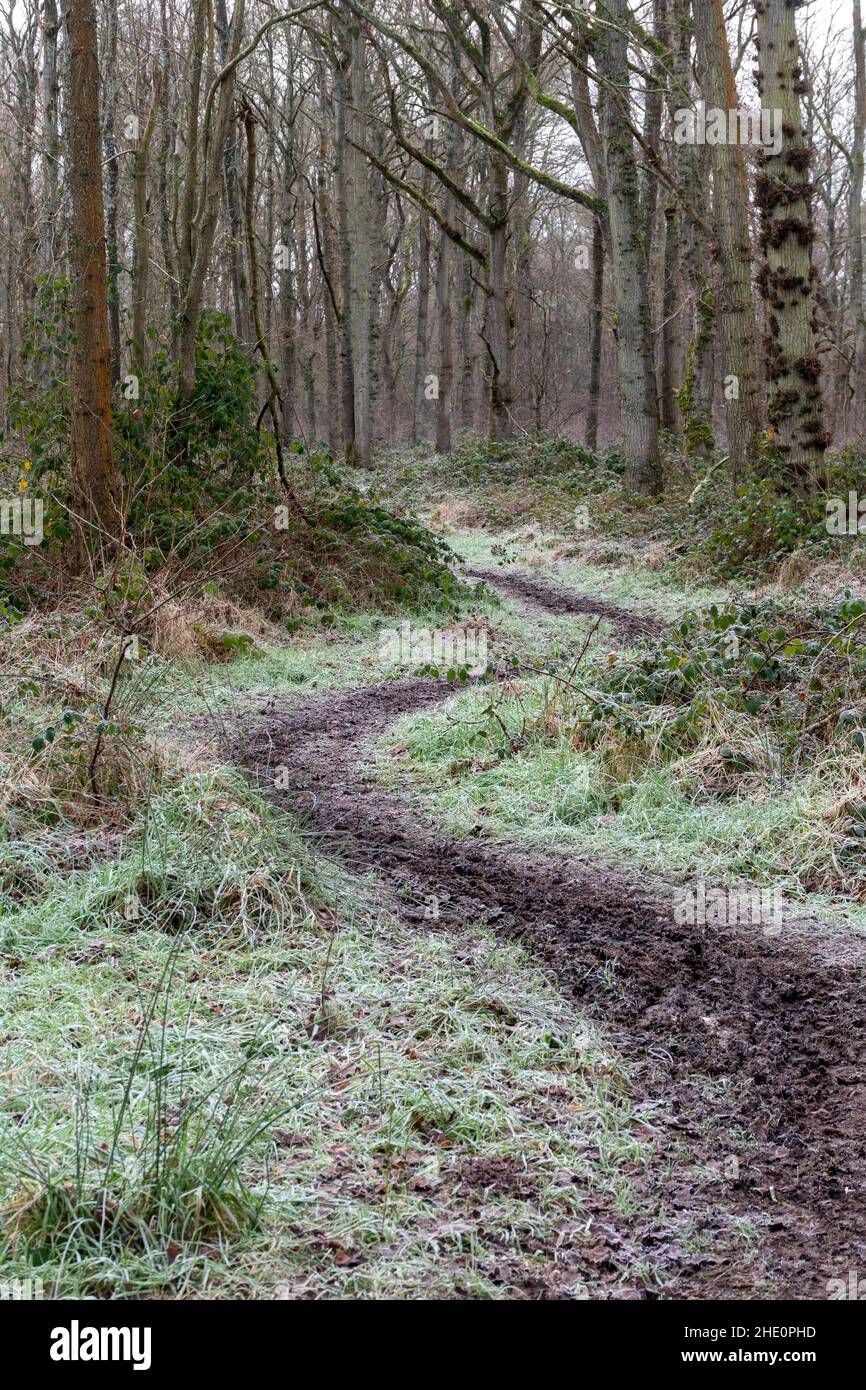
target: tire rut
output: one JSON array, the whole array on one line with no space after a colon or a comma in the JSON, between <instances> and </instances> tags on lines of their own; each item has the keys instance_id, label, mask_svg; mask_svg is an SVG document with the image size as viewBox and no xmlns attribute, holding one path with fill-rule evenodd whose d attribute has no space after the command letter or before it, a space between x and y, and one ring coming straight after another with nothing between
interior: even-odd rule
<instances>
[{"instance_id":1,"label":"tire rut","mask_svg":"<svg viewBox=\"0 0 866 1390\"><path fill-rule=\"evenodd\" d=\"M555 587L543 580L520 571L472 567L466 571L469 577L482 580L493 588L532 607L557 616L581 613L598 616L610 623L622 638L632 640L642 637L661 634L665 625L659 619L617 606L567 588Z\"/></svg>"},{"instance_id":2,"label":"tire rut","mask_svg":"<svg viewBox=\"0 0 866 1390\"><path fill-rule=\"evenodd\" d=\"M826 1298L827 1279L844 1277L864 1259L866 1106L862 941L806 920L787 924L781 935L769 937L747 924L695 928L676 923L670 886L584 857L534 854L477 837L454 838L418 815L404 796L384 791L363 763L365 749L404 714L434 707L454 692L443 682L414 679L332 693L298 708L272 697L258 713L242 717L234 731L235 750L272 797L299 815L352 868L376 873L397 913L430 929L423 903L438 898L441 927L479 920L523 943L551 967L563 989L595 1018L627 1060L656 1134L648 1208L656 1213L629 1220L606 1209L593 1214L610 1252L589 1274L601 1296L705 1298ZM751 1220L761 1243L751 1262L730 1238L735 1218ZM662 1209L702 1235L705 1251L671 1237ZM659 1289L628 1285L628 1270L641 1260L654 1267ZM608 609L620 631L630 631L622 610ZM273 791L277 768L285 791Z\"/></svg>"}]
</instances>

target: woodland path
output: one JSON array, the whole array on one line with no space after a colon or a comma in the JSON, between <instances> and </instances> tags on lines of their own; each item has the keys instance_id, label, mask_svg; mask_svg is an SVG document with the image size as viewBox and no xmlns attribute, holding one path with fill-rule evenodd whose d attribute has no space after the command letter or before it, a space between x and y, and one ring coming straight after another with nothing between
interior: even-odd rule
<instances>
[{"instance_id":1,"label":"woodland path","mask_svg":"<svg viewBox=\"0 0 866 1390\"><path fill-rule=\"evenodd\" d=\"M330 693L298 707L272 697L257 712L242 717L234 732L236 756L320 837L324 847L359 872L372 872L391 910L427 931L480 921L520 942L550 967L563 991L580 1004L629 1064L632 1088L654 1156L631 1177L639 1199L639 1215L626 1217L589 1190L585 1209L598 1238L587 1277L598 1297L827 1299L827 1281L866 1266L866 1023L863 986L866 946L857 936L810 921L790 921L774 936L753 925L683 926L674 921L670 885L581 856L531 853L477 835L456 839L419 815L404 796L383 789L364 767L365 750L401 716L443 702L454 693L445 682L410 679ZM548 611L601 613L627 640L659 624L520 572L474 571L506 594ZM751 1258L730 1233L738 1219L752 1222L757 1238ZM657 1289L622 1275L642 1262L654 1269ZM701 1233L698 1242L671 1239L672 1225ZM424 904L433 895L440 903L438 923L424 919ZM288 769L289 789L273 791L275 767Z\"/></svg>"}]
</instances>

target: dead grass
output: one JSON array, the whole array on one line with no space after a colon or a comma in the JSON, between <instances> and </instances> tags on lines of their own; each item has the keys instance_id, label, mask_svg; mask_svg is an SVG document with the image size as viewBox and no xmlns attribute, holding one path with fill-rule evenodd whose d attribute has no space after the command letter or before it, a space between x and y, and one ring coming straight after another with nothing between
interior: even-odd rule
<instances>
[{"instance_id":1,"label":"dead grass","mask_svg":"<svg viewBox=\"0 0 866 1390\"><path fill-rule=\"evenodd\" d=\"M13 628L0 654L0 812L14 835L53 830L60 825L78 829L116 828L130 823L153 790L191 769L189 756L156 736L150 726L167 701L182 702L182 687L195 685L202 662L223 664L258 653L261 644L285 640L282 632L254 611L217 591L173 597L158 579L122 610L122 624L115 606L106 611L103 592L96 586L65 596L62 610L33 612Z\"/></svg>"},{"instance_id":2,"label":"dead grass","mask_svg":"<svg viewBox=\"0 0 866 1390\"><path fill-rule=\"evenodd\" d=\"M769 581L757 591L761 594L793 593L796 589L802 597L816 603L830 601L845 589L861 594L866 592L866 549L858 541L852 543L851 552L842 559L821 560L797 550L785 558Z\"/></svg>"}]
</instances>

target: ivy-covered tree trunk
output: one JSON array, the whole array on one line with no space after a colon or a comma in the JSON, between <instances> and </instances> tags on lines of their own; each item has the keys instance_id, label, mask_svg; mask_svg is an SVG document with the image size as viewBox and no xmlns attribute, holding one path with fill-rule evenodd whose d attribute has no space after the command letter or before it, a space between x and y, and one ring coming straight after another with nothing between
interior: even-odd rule
<instances>
[{"instance_id":1,"label":"ivy-covered tree trunk","mask_svg":"<svg viewBox=\"0 0 866 1390\"><path fill-rule=\"evenodd\" d=\"M453 342L452 277L453 249L448 237L443 233L440 238L436 288L438 350L438 395L436 409L435 441L437 453L447 454L452 446Z\"/></svg>"},{"instance_id":2,"label":"ivy-covered tree trunk","mask_svg":"<svg viewBox=\"0 0 866 1390\"><path fill-rule=\"evenodd\" d=\"M604 23L595 53L600 81L600 130L606 170L615 306L615 317L624 449L629 465L628 481L640 494L649 495L661 490L661 473L658 446L659 421L648 289L648 274L640 206L639 178L628 107L629 93L628 40L629 11L626 0L608 0L599 6L599 17Z\"/></svg>"},{"instance_id":3,"label":"ivy-covered tree trunk","mask_svg":"<svg viewBox=\"0 0 866 1390\"><path fill-rule=\"evenodd\" d=\"M805 87L801 73L794 9L789 0L758 0L755 6L757 20L758 84L763 110L771 113L778 139L774 147L762 150L755 194L760 215L762 263L757 281L766 305L765 361L768 386L768 417L794 488L813 490L829 439L825 426L820 380L821 366L815 343L815 272L812 255L814 237L809 174L811 151L803 125L799 98Z\"/></svg>"}]
</instances>

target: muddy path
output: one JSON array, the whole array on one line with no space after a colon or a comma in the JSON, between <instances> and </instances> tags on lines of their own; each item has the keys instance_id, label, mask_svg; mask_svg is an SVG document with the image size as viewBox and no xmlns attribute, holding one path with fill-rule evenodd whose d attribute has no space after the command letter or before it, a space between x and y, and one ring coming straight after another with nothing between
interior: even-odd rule
<instances>
[{"instance_id":1,"label":"muddy path","mask_svg":"<svg viewBox=\"0 0 866 1390\"><path fill-rule=\"evenodd\" d=\"M482 580L493 589L532 607L553 615L585 614L599 617L609 622L621 640L635 640L641 637L655 635L663 630L664 624L654 617L641 614L597 599L590 595L551 585L539 577L517 570L473 567L465 571L469 577Z\"/></svg>"},{"instance_id":2,"label":"muddy path","mask_svg":"<svg viewBox=\"0 0 866 1390\"><path fill-rule=\"evenodd\" d=\"M866 1264L866 1023L863 1005L864 946L851 936L804 922L789 924L775 937L749 925L687 927L675 921L669 887L583 857L530 854L478 837L454 839L418 815L403 796L384 791L364 767L365 750L403 714L432 707L453 693L442 682L414 679L334 693L298 708L273 699L237 726L235 750L276 798L322 835L323 845L359 871L373 870L395 910L429 930L423 907L432 896L439 900L439 927L481 920L525 944L552 968L562 989L585 1008L627 1060L654 1158L630 1178L639 1199L637 1215L623 1216L590 1189L585 1206L596 1241L585 1276L599 1296L702 1298L828 1298L827 1282ZM272 791L277 768L290 785L287 791ZM609 608L622 633L633 619Z\"/></svg>"}]
</instances>

